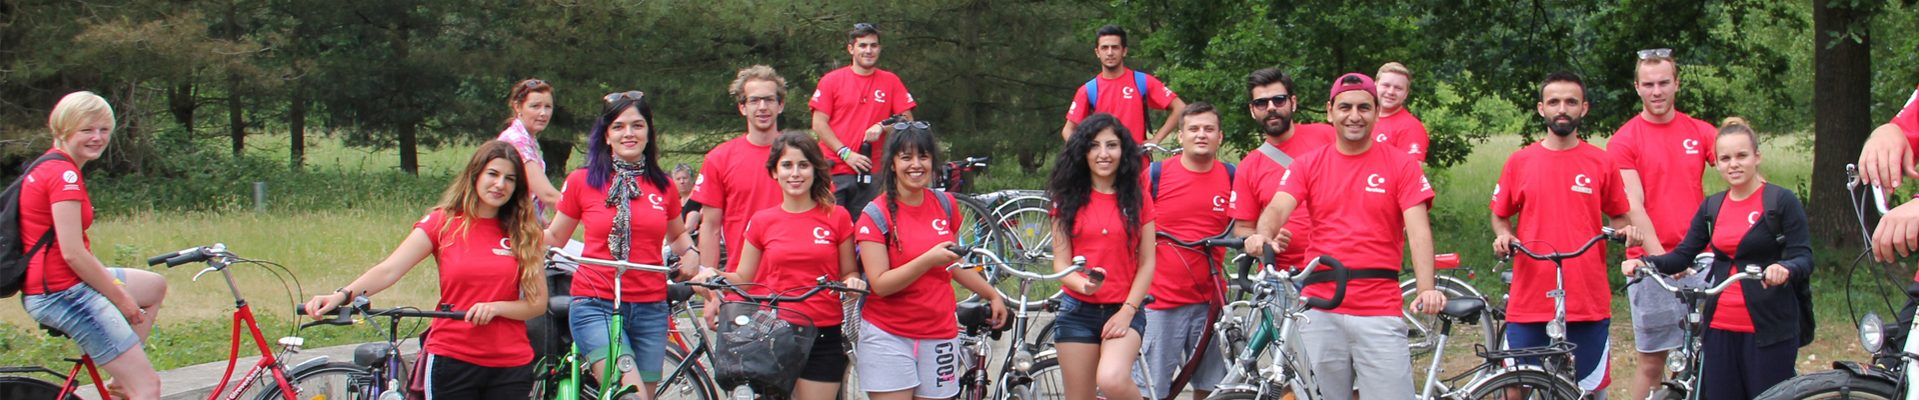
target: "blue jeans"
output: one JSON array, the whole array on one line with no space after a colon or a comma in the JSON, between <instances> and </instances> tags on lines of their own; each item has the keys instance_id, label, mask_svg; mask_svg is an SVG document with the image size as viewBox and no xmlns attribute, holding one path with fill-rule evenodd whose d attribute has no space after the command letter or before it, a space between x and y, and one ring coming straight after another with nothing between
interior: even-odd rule
<instances>
[{"instance_id":1,"label":"blue jeans","mask_svg":"<svg viewBox=\"0 0 1919 400\"><path fill-rule=\"evenodd\" d=\"M140 344L140 339L126 319L106 297L83 282L67 289L51 293L24 296L24 304L28 315L41 324L54 328L71 337L96 364L105 365ZM117 278L124 279L124 271L117 268L108 268Z\"/></svg>"},{"instance_id":2,"label":"blue jeans","mask_svg":"<svg viewBox=\"0 0 1919 400\"><path fill-rule=\"evenodd\" d=\"M642 380L648 382L656 382L660 380L665 354L665 340L668 328L669 316L667 302L625 303L620 305L619 312L623 317L622 338L623 354L633 354ZM589 365L607 359L606 348L609 344L609 326L613 313L612 300L580 296L572 299L569 308L569 322L576 346Z\"/></svg>"},{"instance_id":3,"label":"blue jeans","mask_svg":"<svg viewBox=\"0 0 1919 400\"><path fill-rule=\"evenodd\" d=\"M1061 343L1078 343L1097 344L1101 343L1101 332L1107 321L1126 305L1122 304L1100 304L1088 303L1067 295L1061 299L1060 310L1056 316L1055 327L1055 341ZM1128 325L1143 337L1146 321L1143 314L1136 312Z\"/></svg>"}]
</instances>

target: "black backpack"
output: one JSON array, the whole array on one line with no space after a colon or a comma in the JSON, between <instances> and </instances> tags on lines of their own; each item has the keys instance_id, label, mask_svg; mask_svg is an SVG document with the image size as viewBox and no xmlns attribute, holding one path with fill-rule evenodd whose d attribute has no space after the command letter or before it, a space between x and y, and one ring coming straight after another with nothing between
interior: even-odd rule
<instances>
[{"instance_id":1,"label":"black backpack","mask_svg":"<svg viewBox=\"0 0 1919 400\"><path fill-rule=\"evenodd\" d=\"M50 228L29 250L24 244L20 227L20 210L22 185L28 175L41 163L51 160L69 161L64 155L57 153L50 153L42 156L27 166L19 176L0 195L0 298L11 297L17 294L23 286L28 265L33 255L45 248L55 238L55 231Z\"/></svg>"},{"instance_id":2,"label":"black backpack","mask_svg":"<svg viewBox=\"0 0 1919 400\"><path fill-rule=\"evenodd\" d=\"M1773 240L1780 245L1785 244L1786 238L1781 221L1781 211L1774 207L1786 201L1791 193L1783 188L1767 183L1767 187L1763 192L1762 203L1764 208L1762 220L1767 229L1774 234ZM1798 299L1800 311L1799 346L1803 347L1809 344L1815 336L1816 324L1814 318L1809 280L1801 279L1788 282ZM1726 193L1710 196L1705 205L1706 221L1706 237L1711 239L1714 226ZM1724 253L1711 245L1708 238L1708 250L1717 253Z\"/></svg>"}]
</instances>

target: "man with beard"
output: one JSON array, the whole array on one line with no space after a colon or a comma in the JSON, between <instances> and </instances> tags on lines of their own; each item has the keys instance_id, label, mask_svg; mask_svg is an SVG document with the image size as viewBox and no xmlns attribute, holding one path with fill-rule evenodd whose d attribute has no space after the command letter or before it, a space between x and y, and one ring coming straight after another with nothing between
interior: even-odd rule
<instances>
[{"instance_id":1,"label":"man with beard","mask_svg":"<svg viewBox=\"0 0 1919 400\"><path fill-rule=\"evenodd\" d=\"M1305 254L1337 258L1350 269L1344 302L1330 310L1308 310L1298 332L1304 351L1326 400L1347 400L1354 394L1342 389L1357 387L1366 399L1404 399L1413 397L1411 361L1398 278L1408 247L1417 287L1414 309L1427 314L1437 313L1446 301L1445 296L1434 288L1434 254L1428 211L1434 193L1418 161L1388 146L1375 146L1371 133L1377 118L1376 90L1370 77L1350 72L1333 82L1326 111L1339 136L1334 144L1303 153L1279 180L1279 191L1260 215L1255 233L1244 240L1250 253L1269 243L1280 249L1291 247L1281 228L1300 203L1312 205L1304 210L1316 235ZM1304 296L1332 298L1334 286L1328 273L1305 281Z\"/></svg>"},{"instance_id":2,"label":"man with beard","mask_svg":"<svg viewBox=\"0 0 1919 400\"><path fill-rule=\"evenodd\" d=\"M1380 109L1380 115L1374 138L1377 143L1389 144L1400 149L1423 163L1427 159L1430 136L1423 122L1405 107L1410 90L1411 72L1403 65L1397 62L1388 62L1380 67L1376 75L1378 86Z\"/></svg>"},{"instance_id":3,"label":"man with beard","mask_svg":"<svg viewBox=\"0 0 1919 400\"><path fill-rule=\"evenodd\" d=\"M1095 113L1113 114L1132 134L1139 143L1159 143L1178 127L1178 120L1186 104L1155 76L1126 68L1127 40L1126 31L1115 25L1107 25L1097 29L1095 52L1101 63L1101 72L1078 89L1066 115L1066 122L1061 132L1062 139L1070 138L1080 121ZM1147 108L1168 110L1170 117L1147 139L1148 126Z\"/></svg>"},{"instance_id":4,"label":"man with beard","mask_svg":"<svg viewBox=\"0 0 1919 400\"><path fill-rule=\"evenodd\" d=\"M1605 151L1582 140L1578 131L1588 109L1581 78L1565 71L1546 76L1536 109L1551 132L1541 140L1512 154L1504 166L1490 202L1494 253L1502 257L1512 256L1512 244L1521 243L1538 251L1575 249L1601 230L1603 216L1611 218L1612 225L1631 233L1624 216L1630 209L1618 173ZM1579 257L1564 260L1564 287L1566 310L1566 339L1577 345L1573 356L1578 386L1603 398L1608 383L1609 333L1612 294L1607 274L1606 249L1603 242ZM1554 318L1554 303L1547 293L1558 288L1552 262L1515 256L1506 337L1511 349L1549 345L1546 325ZM1518 361L1538 365L1537 358ZM1511 219L1519 215L1517 231Z\"/></svg>"},{"instance_id":5,"label":"man with beard","mask_svg":"<svg viewBox=\"0 0 1919 400\"><path fill-rule=\"evenodd\" d=\"M740 246L749 217L758 211L781 204L782 193L777 182L768 176L767 161L774 140L781 134L777 122L778 115L783 110L786 81L769 66L755 65L739 71L729 87L729 94L734 97L739 112L747 123L747 131L740 136L716 146L705 155L692 195L694 200L703 205L699 234L703 238L720 238L720 240L702 240L698 244L702 274L721 261L722 251L726 251L725 271L732 271L739 259ZM729 244L730 249L721 249L721 241Z\"/></svg>"},{"instance_id":6,"label":"man with beard","mask_svg":"<svg viewBox=\"0 0 1919 400\"><path fill-rule=\"evenodd\" d=\"M1606 148L1617 167L1630 203L1632 223L1646 239L1637 247L1628 247L1627 258L1662 254L1680 242L1704 198L1702 175L1715 158L1714 149L1717 130L1713 125L1677 111L1674 102L1680 83L1672 49L1639 50L1634 83L1644 110L1617 130ZM1635 399L1643 398L1663 379L1668 352L1681 346L1683 335L1681 321L1687 311L1676 297L1656 285L1630 285L1628 289L1636 349L1639 353L1637 372L1629 394ZM1702 274L1692 277L1692 281L1703 281Z\"/></svg>"},{"instance_id":7,"label":"man with beard","mask_svg":"<svg viewBox=\"0 0 1919 400\"><path fill-rule=\"evenodd\" d=\"M849 31L846 49L852 60L848 66L832 71L822 77L808 104L811 109L811 126L827 159L833 163L830 172L837 202L856 218L874 194L859 177L870 173L874 157L881 149L874 143L884 143L886 128L881 122L896 114L909 121L916 102L896 74L876 67L881 50L880 33L874 25L860 22Z\"/></svg>"},{"instance_id":8,"label":"man with beard","mask_svg":"<svg viewBox=\"0 0 1919 400\"><path fill-rule=\"evenodd\" d=\"M1296 156L1324 147L1334 141L1333 128L1327 124L1295 124L1293 119L1299 100L1295 95L1292 78L1278 68L1264 68L1248 74L1247 81L1250 97L1249 110L1265 137L1260 147L1246 155L1238 166L1232 189L1230 216L1234 219L1234 235L1244 237L1254 234L1255 222L1277 192L1279 178L1285 174ZM1309 218L1306 213L1295 213L1285 223L1291 245L1275 257L1279 266L1303 265L1304 252L1309 242ZM1309 205L1302 202L1298 207L1305 208Z\"/></svg>"}]
</instances>

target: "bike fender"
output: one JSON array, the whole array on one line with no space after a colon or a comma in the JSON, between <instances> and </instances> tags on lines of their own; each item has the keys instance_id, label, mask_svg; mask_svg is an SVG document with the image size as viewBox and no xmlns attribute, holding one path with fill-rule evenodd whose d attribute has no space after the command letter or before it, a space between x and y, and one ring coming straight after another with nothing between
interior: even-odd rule
<instances>
[{"instance_id":1,"label":"bike fender","mask_svg":"<svg viewBox=\"0 0 1919 400\"><path fill-rule=\"evenodd\" d=\"M1843 370L1856 377L1880 380L1897 386L1897 377L1891 375L1889 371L1852 361L1835 361L1833 364L1833 369L1838 370Z\"/></svg>"},{"instance_id":2,"label":"bike fender","mask_svg":"<svg viewBox=\"0 0 1919 400\"><path fill-rule=\"evenodd\" d=\"M291 376L312 368L316 368L329 363L330 357L323 355L319 355L294 365L287 369L287 375Z\"/></svg>"}]
</instances>

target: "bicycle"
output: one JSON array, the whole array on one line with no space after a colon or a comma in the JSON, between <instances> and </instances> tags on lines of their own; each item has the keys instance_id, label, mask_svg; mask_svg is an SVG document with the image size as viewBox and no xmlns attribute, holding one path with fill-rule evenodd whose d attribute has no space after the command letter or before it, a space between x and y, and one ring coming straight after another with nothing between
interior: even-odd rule
<instances>
[{"instance_id":1,"label":"bicycle","mask_svg":"<svg viewBox=\"0 0 1919 400\"><path fill-rule=\"evenodd\" d=\"M1227 302L1226 298L1227 286L1220 284L1226 279L1222 260L1213 256L1216 249L1238 249L1244 246L1243 238L1232 237L1231 226L1226 231L1215 236L1189 241L1181 240L1164 232L1158 232L1158 236L1172 245L1206 255L1206 275L1212 285L1212 297L1208 298L1209 310L1206 326L1211 327L1203 331L1194 349L1188 350L1181 358L1185 359L1169 382L1168 393L1147 393L1148 398L1169 399L1188 385L1203 359L1208 346L1217 346L1223 359L1233 359L1237 354L1237 349L1247 341L1239 318L1223 318L1223 308ZM1146 373L1149 387L1153 387L1150 374ZM1141 360L1145 360L1143 352Z\"/></svg>"},{"instance_id":2,"label":"bicycle","mask_svg":"<svg viewBox=\"0 0 1919 400\"><path fill-rule=\"evenodd\" d=\"M1296 271L1275 269L1273 258L1276 252L1268 245L1258 263L1260 267L1259 273L1243 283L1254 299L1227 303L1224 315L1236 315L1234 308L1252 307L1250 324L1253 329L1244 348L1229 363L1225 377L1208 400L1276 399L1289 395L1297 399L1318 399L1320 392L1308 359L1298 351L1298 324L1308 309L1330 310L1337 307L1344 301L1350 271L1341 263L1328 255L1312 258L1305 267ZM1315 298L1302 294L1302 286L1312 275L1332 272L1335 289L1331 298ZM1259 362L1263 357L1271 360L1262 367ZM1322 265L1329 267L1323 272L1318 267ZM1242 263L1242 271L1250 268Z\"/></svg>"},{"instance_id":3,"label":"bicycle","mask_svg":"<svg viewBox=\"0 0 1919 400\"><path fill-rule=\"evenodd\" d=\"M1872 234L1861 189L1868 191L1878 217L1890 212L1884 191L1875 186L1861 184L1856 166L1849 164L1846 169L1848 194L1861 230L1864 247L1847 272L1847 303L1859 332L1860 345L1870 356L1870 362L1834 361L1830 370L1796 376L1780 383L1756 398L1782 400L1848 398L1875 399L1919 399L1919 385L1914 374L1919 372L1919 336L1914 335L1919 325L1907 326L1902 336L1892 336L1900 327L1883 319L1877 312L1869 311L1862 317L1852 306L1858 303L1850 299L1855 274L1859 271L1859 263L1871 256ZM1908 303L1916 300L1907 294ZM1885 304L1893 310L1891 303L1888 299ZM1886 279L1875 279L1882 284Z\"/></svg>"},{"instance_id":4,"label":"bicycle","mask_svg":"<svg viewBox=\"0 0 1919 400\"><path fill-rule=\"evenodd\" d=\"M999 328L991 327L987 320L991 311L990 306L982 301L964 301L959 303L956 315L962 330L958 337L961 348L965 349L965 367L960 379L960 398L967 400L1000 399L1013 400L1055 398L1063 394L1063 387L1054 379L1047 396L1036 396L1034 392L1037 372L1050 366L1057 370L1057 360L1050 358L1050 349L1041 348L1038 343L1020 339L1027 338L1034 310L1026 307L1012 307L1013 317L1011 322ZM1016 268L1003 269L1011 280L1017 282L1017 304L1028 303L1027 292L1033 282L1056 281L1071 274L1084 271L1085 257L1075 257L1072 264L1062 271L1043 275ZM989 359L993 352L992 346L1009 328L1015 338L1000 364L1000 374L997 388L991 378ZM989 263L1004 263L998 254L986 249L955 249L962 254L976 255L985 262L962 261L962 268L983 268ZM1085 269L1089 279L1096 282L1104 280L1104 273ZM999 295L1003 301L1015 298L1001 291ZM988 389L995 390L989 395Z\"/></svg>"},{"instance_id":5,"label":"bicycle","mask_svg":"<svg viewBox=\"0 0 1919 400\"><path fill-rule=\"evenodd\" d=\"M817 334L817 328L807 316L779 307L779 303L802 302L821 292L829 290L844 293L869 294L867 290L851 288L827 276L816 278L816 284L799 295L791 296L775 293L752 295L744 287L758 284L732 284L717 276L706 283L688 283L689 285L728 292L742 300L724 300L717 313L715 334L719 339L713 342L710 355L714 368L712 375L717 386L737 400L747 400L759 398L789 398L800 373L795 367L806 361Z\"/></svg>"},{"instance_id":6,"label":"bicycle","mask_svg":"<svg viewBox=\"0 0 1919 400\"><path fill-rule=\"evenodd\" d=\"M1644 278L1649 278L1663 288L1677 295L1688 311L1687 316L1682 321L1683 338L1680 348L1672 351L1667 367L1673 373L1650 394L1649 399L1662 400L1696 400L1700 398L1699 387L1701 352L1702 342L1699 332L1707 327L1701 322L1706 298L1718 294L1742 280L1759 280L1764 278L1759 265L1747 265L1742 272L1733 274L1715 285L1703 288L1685 285L1670 276L1641 268L1629 284L1637 284ZM1713 256L1708 252L1695 257L1693 273L1703 273L1713 264Z\"/></svg>"},{"instance_id":7,"label":"bicycle","mask_svg":"<svg viewBox=\"0 0 1919 400\"><path fill-rule=\"evenodd\" d=\"M1418 294L1416 278L1408 277L1399 283L1403 298L1402 315L1408 328L1408 340L1414 365L1422 365L1436 358L1438 315L1420 313L1413 306ZM1458 254L1454 253L1436 254L1434 263L1435 273L1434 288L1449 298L1490 298L1470 283L1476 276L1476 270L1461 265ZM1475 332L1480 338L1469 342L1482 344L1491 349L1502 349L1505 316L1502 308L1492 307L1479 314L1476 323L1481 329ZM1512 282L1511 270L1498 273L1509 287ZM1424 377L1415 376L1416 380L1424 381ZM1495 266L1492 271L1499 271L1499 267Z\"/></svg>"},{"instance_id":8,"label":"bicycle","mask_svg":"<svg viewBox=\"0 0 1919 400\"><path fill-rule=\"evenodd\" d=\"M1601 232L1573 251L1539 254L1518 241L1511 245L1512 251L1534 259L1553 262L1555 289L1547 292L1546 297L1553 299L1554 313L1546 328L1548 345L1513 349L1497 349L1485 344L1475 343L1475 353L1484 362L1463 373L1446 379L1439 379L1446 343L1456 323L1474 324L1487 323L1483 315L1496 310L1489 310L1484 297L1464 297L1450 298L1439 314L1439 334L1434 337L1433 357L1428 364L1419 399L1468 399L1515 394L1539 394L1552 399L1588 398L1593 395L1578 387L1572 352L1577 346L1566 339L1566 310L1563 268L1563 260L1581 256L1602 240L1624 241L1612 228L1602 228ZM1540 366L1514 362L1506 366L1504 362L1538 358ZM1455 390L1448 383L1467 381Z\"/></svg>"},{"instance_id":9,"label":"bicycle","mask_svg":"<svg viewBox=\"0 0 1919 400\"><path fill-rule=\"evenodd\" d=\"M403 399L410 380L410 367L399 350L399 343L410 335L400 335L400 319L405 318L425 318L464 319L465 311L421 311L415 308L374 309L365 296L356 296L351 302L331 311L335 318L303 323L300 329L323 325L352 326L365 321L383 317L388 319L384 335L386 341L363 344L355 348L353 363L331 362L290 374L288 382L300 390L299 399L364 399L397 400ZM295 304L295 312L299 315L307 315L305 304ZM268 392L258 396L260 400L274 399L277 393ZM354 319L355 313L364 317L359 320Z\"/></svg>"},{"instance_id":10,"label":"bicycle","mask_svg":"<svg viewBox=\"0 0 1919 400\"><path fill-rule=\"evenodd\" d=\"M605 368L597 379L589 372L592 368L576 343L567 342L568 352L555 361L545 362L535 370L539 372L533 398L564 400L592 399L611 400L639 392L640 386L620 383L619 376L639 368L633 355L621 347L625 323L623 314L614 311L609 318ZM668 393L699 399L715 399L714 386L699 358L705 349L706 338L703 330L692 329L700 338L697 346L689 352L675 322L669 318L669 340L673 345L667 347L664 374L651 392L653 399L669 398ZM630 270L667 274L673 269L663 266L647 265L577 256L558 248L549 248L549 262L594 265L613 268L613 304L622 304L623 284L620 277ZM691 311L687 304L693 291L687 286L669 284L668 291L669 316ZM549 315L563 321L570 311L571 296L555 296L548 301Z\"/></svg>"}]
</instances>

